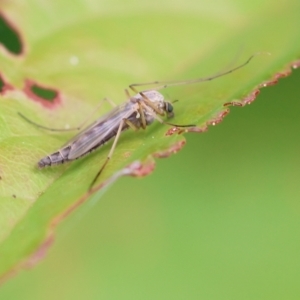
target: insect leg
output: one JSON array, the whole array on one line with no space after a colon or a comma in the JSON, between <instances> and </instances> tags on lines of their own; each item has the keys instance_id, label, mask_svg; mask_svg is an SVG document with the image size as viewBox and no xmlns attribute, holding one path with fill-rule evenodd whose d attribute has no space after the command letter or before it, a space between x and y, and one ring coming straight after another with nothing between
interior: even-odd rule
<instances>
[{"instance_id":1,"label":"insect leg","mask_svg":"<svg viewBox=\"0 0 300 300\"><path fill-rule=\"evenodd\" d=\"M143 92L139 92L137 89L132 86L129 87L136 93L141 95L144 99L144 100L147 104L149 106L158 114L162 116L164 116L165 115L164 111L160 110L154 105L153 104ZM143 109L142 110L141 105L139 101L138 103L139 107L139 111L141 118L141 120L142 128L145 129L147 125L146 123L145 116ZM125 91L126 95L130 98L130 95L128 90L126 89Z\"/></svg>"},{"instance_id":2,"label":"insect leg","mask_svg":"<svg viewBox=\"0 0 300 300\"><path fill-rule=\"evenodd\" d=\"M166 122L156 115L158 114L164 117L165 113L157 108L146 96L143 92L138 92L136 88L132 85L130 85L130 88L135 92L141 94L144 99L144 100L147 104L148 105L143 104L139 104L142 106L156 119L161 123L164 124L176 127L192 127L197 126L193 124L181 125L174 124L167 122ZM148 106L149 106L153 109L152 110L156 112L156 114L154 114ZM140 106L140 109L139 109L142 113L142 114L144 117L144 113Z\"/></svg>"},{"instance_id":3,"label":"insect leg","mask_svg":"<svg viewBox=\"0 0 300 300\"><path fill-rule=\"evenodd\" d=\"M88 116L80 125L76 127L66 128L52 128L41 125L31 120L24 115L22 113L18 112L19 116L29 123L39 128L40 128L51 131L58 131L62 132L71 131L77 131L81 130L84 125L90 120L93 115L102 105L104 101L106 101L114 107L117 105L113 103L113 101L107 98L105 98L100 101L100 102L96 107Z\"/></svg>"},{"instance_id":4,"label":"insect leg","mask_svg":"<svg viewBox=\"0 0 300 300\"><path fill-rule=\"evenodd\" d=\"M126 119L123 119L120 123L118 129L112 146L106 159L104 163L98 172L90 185L89 190L91 190L93 186L101 174L108 163L112 156L119 138L123 128L125 122L130 128L136 130L140 129L136 126L130 121Z\"/></svg>"},{"instance_id":5,"label":"insect leg","mask_svg":"<svg viewBox=\"0 0 300 300\"><path fill-rule=\"evenodd\" d=\"M144 99L144 100L147 104L148 105L143 104L139 104L142 106L156 119L161 123L164 124L176 127L192 127L197 126L193 124L181 125L174 124L167 122L166 122L160 118L157 114L164 116L165 114L164 112L160 110L154 105L153 104L143 92L138 92L134 85L130 85L130 88L135 92L141 94ZM140 109L139 109L142 113L140 114L144 116L143 108L142 110L140 106L139 105ZM156 114L154 114L148 106L149 106L153 109L152 110L156 112Z\"/></svg>"},{"instance_id":6,"label":"insect leg","mask_svg":"<svg viewBox=\"0 0 300 300\"><path fill-rule=\"evenodd\" d=\"M236 71L241 68L247 65L254 57L263 54L271 55L267 52L258 52L253 54L245 61L245 62L229 70L221 72L218 73L207 77L192 79L188 80L166 81L157 81L142 83L137 83L129 85L129 88L136 92L138 92L137 91L136 87L145 86L152 86L150 90L158 90L166 88L171 86L175 86L182 85L198 83L199 82L210 81Z\"/></svg>"},{"instance_id":7,"label":"insect leg","mask_svg":"<svg viewBox=\"0 0 300 300\"><path fill-rule=\"evenodd\" d=\"M131 97L129 92L128 89L125 89L125 93L127 98L130 99Z\"/></svg>"},{"instance_id":8,"label":"insect leg","mask_svg":"<svg viewBox=\"0 0 300 300\"><path fill-rule=\"evenodd\" d=\"M141 124L142 128L145 129L146 129L147 126L145 117L144 110L143 111L142 107L140 100L138 103L137 101L138 107L139 105L138 112L140 114Z\"/></svg>"},{"instance_id":9,"label":"insect leg","mask_svg":"<svg viewBox=\"0 0 300 300\"><path fill-rule=\"evenodd\" d=\"M115 104L110 98L104 97L106 98L102 99L101 103L103 101L107 101L113 108L117 106L117 104ZM99 104L100 106L100 103Z\"/></svg>"},{"instance_id":10,"label":"insect leg","mask_svg":"<svg viewBox=\"0 0 300 300\"><path fill-rule=\"evenodd\" d=\"M136 93L141 95L146 103L147 103L147 105L151 107L156 113L157 114L161 115L162 116L166 115L164 111L157 108L149 99L143 92L139 92L133 85L128 86ZM126 90L127 92L128 94L128 90Z\"/></svg>"},{"instance_id":11,"label":"insect leg","mask_svg":"<svg viewBox=\"0 0 300 300\"><path fill-rule=\"evenodd\" d=\"M130 87L129 88L134 92L137 94L140 92L134 87L136 86L140 86L136 84L132 84L128 86ZM127 91L126 89L127 93L129 93L128 90Z\"/></svg>"},{"instance_id":12,"label":"insect leg","mask_svg":"<svg viewBox=\"0 0 300 300\"><path fill-rule=\"evenodd\" d=\"M137 131L139 128L133 123L129 120L127 119L125 119L125 122L132 130Z\"/></svg>"}]
</instances>

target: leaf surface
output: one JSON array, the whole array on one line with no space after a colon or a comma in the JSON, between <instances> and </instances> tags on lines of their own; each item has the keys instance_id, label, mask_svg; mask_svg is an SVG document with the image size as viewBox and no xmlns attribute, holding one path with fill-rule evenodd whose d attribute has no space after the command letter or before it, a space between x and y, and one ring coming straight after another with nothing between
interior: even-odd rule
<instances>
[{"instance_id":1,"label":"leaf surface","mask_svg":"<svg viewBox=\"0 0 300 300\"><path fill-rule=\"evenodd\" d=\"M21 112L35 122L54 128L63 128L67 126L78 126L103 97L109 97L119 104L127 100L123 89L133 82L146 82L154 80L176 80L206 77L239 65L255 52L268 52L272 55L258 55L245 67L231 74L215 80L199 84L168 88L162 91L167 99L174 101L175 117L172 122L178 124L196 124L192 131L205 131L208 124L218 123L228 111L225 103L244 104L252 102L264 83L274 83L278 77L288 74L291 65L298 66L300 47L299 17L300 3L295 0L259 3L233 0L223 1L211 7L210 1L177 1L176 7L170 2L161 3L154 1L144 4L134 1L109 3L94 1L53 1L49 2L37 1L13 1L1 4L2 17L14 30L22 46L20 54L13 54L2 45L0 57L1 86L0 114L0 272L2 276L22 266L34 263L43 256L53 238L53 228L69 213L88 198L86 191L109 151L109 144L90 155L70 164L41 170L36 169L37 160L59 148L73 135L69 133L50 133L28 124L16 112ZM122 175L142 176L150 172L154 164L153 156L163 157L179 150L185 143L184 136L156 122L146 130L135 133L129 131L122 134L112 159L97 183L98 191L92 196L99 199L104 187ZM54 92L54 98L41 100L36 94L38 89ZM101 109L100 115L110 109L105 104Z\"/></svg>"}]
</instances>

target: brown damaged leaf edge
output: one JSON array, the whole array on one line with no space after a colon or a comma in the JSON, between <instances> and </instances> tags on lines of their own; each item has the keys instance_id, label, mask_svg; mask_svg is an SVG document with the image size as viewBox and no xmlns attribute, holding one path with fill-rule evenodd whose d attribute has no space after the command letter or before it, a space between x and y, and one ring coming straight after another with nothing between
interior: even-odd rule
<instances>
[{"instance_id":1,"label":"brown damaged leaf edge","mask_svg":"<svg viewBox=\"0 0 300 300\"><path fill-rule=\"evenodd\" d=\"M35 252L26 259L10 270L0 278L0 284L17 273L20 269L33 267L39 261L44 258L50 246L54 241L54 233L56 226L78 207L85 202L86 202L89 197L107 185L112 183L119 178L123 176L129 176L140 177L148 175L154 170L155 164L154 158L161 158L170 156L172 154L177 152L182 149L185 144L185 141L180 141L171 146L170 148L164 151L155 152L143 163L138 161L134 162L128 166L112 175L109 179L95 187L80 198L71 206L65 211L56 216L48 225L48 232L46 235L44 240ZM203 127L192 127L179 132L172 128L167 131L165 135L171 135L175 133L181 134L183 132L194 132L201 133L207 131L209 125L214 125L220 123L229 112L228 106L244 106L253 102L259 93L259 88L270 86L276 84L280 78L285 77L291 74L291 68L295 69L300 67L300 59L291 64L281 72L277 73L269 80L261 84L240 101L233 101L224 104L224 110L221 112L214 118L209 121Z\"/></svg>"},{"instance_id":2,"label":"brown damaged leaf edge","mask_svg":"<svg viewBox=\"0 0 300 300\"><path fill-rule=\"evenodd\" d=\"M159 151L154 153L153 156L153 157L158 158L166 158L173 154L175 154L181 150L186 143L186 141L184 140L179 142L178 142L174 144L168 149L164 151Z\"/></svg>"},{"instance_id":3,"label":"brown damaged leaf edge","mask_svg":"<svg viewBox=\"0 0 300 300\"><path fill-rule=\"evenodd\" d=\"M46 108L51 109L55 108L60 105L62 101L61 99L61 95L58 90L57 90L53 88L44 86L40 84L39 84L32 80L26 79L25 81L25 85L23 89L24 93L31 99L39 103ZM42 94L46 94L43 97Z\"/></svg>"}]
</instances>

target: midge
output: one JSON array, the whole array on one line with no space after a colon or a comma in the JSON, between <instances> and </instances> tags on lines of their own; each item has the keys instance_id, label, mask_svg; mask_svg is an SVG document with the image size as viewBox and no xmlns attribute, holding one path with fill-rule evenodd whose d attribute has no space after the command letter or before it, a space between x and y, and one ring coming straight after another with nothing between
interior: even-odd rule
<instances>
[{"instance_id":1,"label":"midge","mask_svg":"<svg viewBox=\"0 0 300 300\"><path fill-rule=\"evenodd\" d=\"M41 159L38 163L39 168L60 164L77 159L100 147L113 138L114 140L107 157L103 164L90 185L90 190L98 178L111 158L116 146L121 133L125 130L130 128L136 131L141 128L144 129L156 119L160 123L179 128L184 127L189 127L196 126L191 124L187 125L182 125L174 124L164 121L161 117L165 116L168 118L174 117L173 105L169 102L164 100L164 96L157 91L172 86L191 84L200 82L209 81L233 72L243 67L249 63L253 57L259 53L250 56L243 64L224 72L208 77L189 80L177 81L159 81L137 84L132 84L128 87L137 94L131 97L127 89L126 92L128 99L125 103L114 107L111 111L101 117L74 137L61 148L49 155ZM77 128L59 129L49 128L38 124L30 120L19 112L20 116L30 123L36 126L47 130L56 131L60 131L81 130L86 121ZM140 92L135 88L148 85L155 86L150 90L145 90Z\"/></svg>"}]
</instances>

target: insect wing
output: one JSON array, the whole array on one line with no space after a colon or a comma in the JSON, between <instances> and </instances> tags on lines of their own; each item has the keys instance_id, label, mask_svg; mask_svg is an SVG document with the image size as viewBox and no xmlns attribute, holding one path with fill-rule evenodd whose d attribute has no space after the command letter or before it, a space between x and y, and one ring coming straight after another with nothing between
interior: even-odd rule
<instances>
[{"instance_id":1,"label":"insect wing","mask_svg":"<svg viewBox=\"0 0 300 300\"><path fill-rule=\"evenodd\" d=\"M64 144L62 148L65 147L71 146L74 142L78 141L87 133L94 127L97 126L97 125L105 122L105 120L111 119L117 112L124 110L124 108L127 103L125 103L123 104L118 106L113 109L104 115L99 118L91 124L85 128L69 140Z\"/></svg>"},{"instance_id":2,"label":"insect wing","mask_svg":"<svg viewBox=\"0 0 300 300\"><path fill-rule=\"evenodd\" d=\"M118 106L91 125L82 132L72 139L68 144L71 144L71 148L68 157L70 160L75 159L83 155L95 147L103 141L112 131L117 129L122 119L127 118L136 110L131 102L127 102L119 106Z\"/></svg>"}]
</instances>

